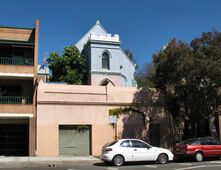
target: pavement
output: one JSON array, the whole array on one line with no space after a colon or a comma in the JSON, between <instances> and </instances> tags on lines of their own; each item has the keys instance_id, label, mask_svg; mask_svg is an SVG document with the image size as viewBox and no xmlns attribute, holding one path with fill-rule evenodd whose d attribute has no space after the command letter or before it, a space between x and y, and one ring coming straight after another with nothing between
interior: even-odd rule
<instances>
[{"instance_id":1,"label":"pavement","mask_svg":"<svg viewBox=\"0 0 221 170\"><path fill-rule=\"evenodd\" d=\"M88 165L100 162L100 159L92 156L84 156L80 157L0 157L0 169L5 168L11 168L16 167L16 168L35 167L40 167L38 166L45 167L56 167L61 166L80 165Z\"/></svg>"}]
</instances>

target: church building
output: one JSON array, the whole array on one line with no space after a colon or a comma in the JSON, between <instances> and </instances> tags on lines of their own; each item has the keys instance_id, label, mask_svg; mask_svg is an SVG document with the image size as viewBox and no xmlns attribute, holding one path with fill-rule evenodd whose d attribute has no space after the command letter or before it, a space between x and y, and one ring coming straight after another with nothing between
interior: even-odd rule
<instances>
[{"instance_id":1,"label":"church building","mask_svg":"<svg viewBox=\"0 0 221 170\"><path fill-rule=\"evenodd\" d=\"M88 83L89 85L108 86L118 86L135 87L136 83L134 79L134 74L136 66L120 47L121 42L118 34L114 34L113 36L106 31L102 26L98 20L95 25L76 43L76 46L82 54L86 55L88 61L89 69L90 75L89 73Z\"/></svg>"},{"instance_id":2,"label":"church building","mask_svg":"<svg viewBox=\"0 0 221 170\"><path fill-rule=\"evenodd\" d=\"M89 69L88 81L87 85L72 85L45 83L41 80L38 85L37 108L37 141L36 156L71 156L94 155L99 155L104 144L124 135L124 134L131 133L124 128L125 124L119 119L115 130L109 119L110 118L109 114L110 110L119 107L130 106L133 101L134 94L137 92L136 83L134 79L135 66L136 66L120 47L121 42L117 34L113 35L109 34L101 25L98 20L95 25L76 43L76 47L78 48L81 54L86 56ZM140 126L141 122L127 122L125 127L133 127ZM84 130L79 132L79 128Z\"/></svg>"}]
</instances>

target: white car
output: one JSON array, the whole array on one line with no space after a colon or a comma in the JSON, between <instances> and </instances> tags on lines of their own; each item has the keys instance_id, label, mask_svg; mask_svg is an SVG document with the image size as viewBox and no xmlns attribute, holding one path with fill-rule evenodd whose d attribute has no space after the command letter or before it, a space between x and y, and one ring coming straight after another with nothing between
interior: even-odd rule
<instances>
[{"instance_id":1,"label":"white car","mask_svg":"<svg viewBox=\"0 0 221 170\"><path fill-rule=\"evenodd\" d=\"M119 139L107 144L103 146L102 151L102 155L101 153L100 159L105 162L110 162L114 164L116 166L120 166L124 164L124 162L143 161L156 161L159 163L164 164L168 162L166 161L172 161L174 156L170 150L162 148L150 146L150 145L141 140L135 139Z\"/></svg>"}]
</instances>

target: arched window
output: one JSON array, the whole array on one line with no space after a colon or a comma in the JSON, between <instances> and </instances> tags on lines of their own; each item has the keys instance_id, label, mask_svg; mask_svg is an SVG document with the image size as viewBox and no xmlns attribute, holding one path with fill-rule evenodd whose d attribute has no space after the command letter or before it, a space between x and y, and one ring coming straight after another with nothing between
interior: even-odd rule
<instances>
[{"instance_id":1,"label":"arched window","mask_svg":"<svg viewBox=\"0 0 221 170\"><path fill-rule=\"evenodd\" d=\"M110 82L106 80L99 85L103 86L107 86L109 83Z\"/></svg>"},{"instance_id":2,"label":"arched window","mask_svg":"<svg viewBox=\"0 0 221 170\"><path fill-rule=\"evenodd\" d=\"M109 62L109 58L110 58L108 53L106 52L105 51L102 55L102 69L110 69Z\"/></svg>"},{"instance_id":3,"label":"arched window","mask_svg":"<svg viewBox=\"0 0 221 170\"><path fill-rule=\"evenodd\" d=\"M99 84L101 86L115 86L113 82L110 80L106 78L102 80Z\"/></svg>"}]
</instances>

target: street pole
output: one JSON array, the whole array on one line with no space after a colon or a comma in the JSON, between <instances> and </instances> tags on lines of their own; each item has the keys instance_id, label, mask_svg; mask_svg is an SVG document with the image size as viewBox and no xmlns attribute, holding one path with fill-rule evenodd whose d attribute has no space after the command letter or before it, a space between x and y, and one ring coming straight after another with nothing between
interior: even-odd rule
<instances>
[{"instance_id":1,"label":"street pole","mask_svg":"<svg viewBox=\"0 0 221 170\"><path fill-rule=\"evenodd\" d=\"M114 124L115 130L115 139L116 141L118 137L117 134L117 123Z\"/></svg>"}]
</instances>

